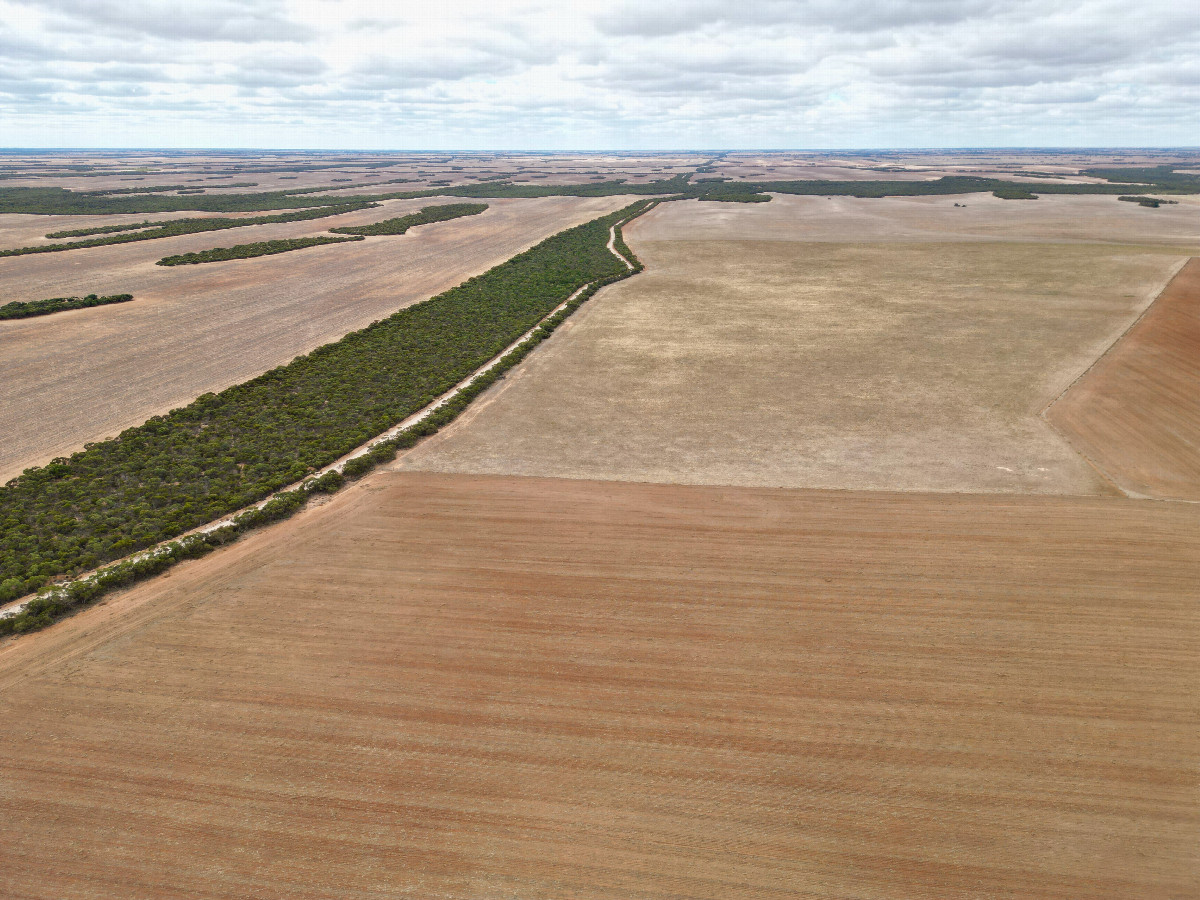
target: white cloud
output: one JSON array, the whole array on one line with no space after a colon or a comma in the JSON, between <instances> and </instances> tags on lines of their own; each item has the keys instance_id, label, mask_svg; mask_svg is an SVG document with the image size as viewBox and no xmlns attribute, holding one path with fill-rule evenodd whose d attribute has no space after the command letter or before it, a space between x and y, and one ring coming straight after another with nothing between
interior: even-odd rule
<instances>
[{"instance_id":1,"label":"white cloud","mask_svg":"<svg viewBox=\"0 0 1200 900\"><path fill-rule=\"evenodd\" d=\"M787 147L1087 144L1194 144L1200 131L1200 7L1154 0L1132 15L1125 0L717 0L616 0L603 4L578 0L448 0L422 5L365 0L0 0L0 135L7 146L290 146L428 148Z\"/></svg>"}]
</instances>

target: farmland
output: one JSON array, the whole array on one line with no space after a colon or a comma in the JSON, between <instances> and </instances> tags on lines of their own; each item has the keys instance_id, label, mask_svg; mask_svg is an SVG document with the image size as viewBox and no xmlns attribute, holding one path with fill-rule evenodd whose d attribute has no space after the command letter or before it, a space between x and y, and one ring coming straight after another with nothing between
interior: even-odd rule
<instances>
[{"instance_id":1,"label":"farmland","mask_svg":"<svg viewBox=\"0 0 1200 900\"><path fill-rule=\"evenodd\" d=\"M0 324L7 376L0 384L0 432L9 436L0 445L0 480L185 404L200 395L244 381L412 303L423 300L497 264L553 233L623 206L623 198L584 199L554 198L529 201L494 201L486 213L414 229L401 238L382 238L250 260L168 268L154 265L166 253L197 252L212 248L212 235L202 234L71 252L65 266L60 253L21 257L0 262L0 297L35 300L72 293L133 292L136 303ZM246 228L261 241L318 234L335 224L364 224L419 209L429 201L402 201L332 219Z\"/></svg>"},{"instance_id":2,"label":"farmland","mask_svg":"<svg viewBox=\"0 0 1200 900\"><path fill-rule=\"evenodd\" d=\"M1007 894L1069 899L1184 895L1196 872L1198 817L1195 671L1200 625L1188 587L1200 581L1200 509L1105 499L835 493L447 475L379 474L317 509L0 650L0 838L7 851L0 892L31 897L162 895L184 882L195 896L423 897L787 897L969 898Z\"/></svg>"},{"instance_id":3,"label":"farmland","mask_svg":"<svg viewBox=\"0 0 1200 900\"><path fill-rule=\"evenodd\" d=\"M713 215L706 204L678 203L661 206L630 226L626 239L647 265L647 274L609 291L457 423L407 456L403 466L418 469L628 480L834 488L1104 494L1114 489L1040 417L1040 412L1130 325L1187 257L1185 247L993 240L947 243L942 240L859 242L765 240L736 240L741 219L777 216L770 204ZM687 240L692 215L706 240ZM712 241L716 217L726 239Z\"/></svg>"},{"instance_id":4,"label":"farmland","mask_svg":"<svg viewBox=\"0 0 1200 900\"><path fill-rule=\"evenodd\" d=\"M159 153L0 155L0 188L69 188L63 207L112 204L103 215L0 213L0 248L136 233L145 220L281 218L214 234L199 233L0 259L4 302L130 291L136 300L0 323L0 480L84 448L8 485L0 511L0 587L6 599L222 517L306 475L306 486L147 557L124 557L105 578L42 595L0 639L0 896L55 899L123 896L777 900L1191 897L1200 874L1200 608L1200 504L1200 459L1200 214L1196 154L1150 151L577 154ZM343 457L489 360L584 281L594 285L461 397L361 457ZM156 260L235 244L310 241L333 231L359 240L268 256L169 268ZM667 185L671 198L613 234L614 250L638 255L633 273L604 247L608 215ZM554 235L546 258L518 254Z\"/></svg>"}]
</instances>

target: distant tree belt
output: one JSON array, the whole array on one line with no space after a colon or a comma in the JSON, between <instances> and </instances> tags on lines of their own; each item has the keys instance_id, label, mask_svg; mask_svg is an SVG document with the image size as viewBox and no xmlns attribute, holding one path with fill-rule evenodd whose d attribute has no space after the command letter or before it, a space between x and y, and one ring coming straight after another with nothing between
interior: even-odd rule
<instances>
[{"instance_id":1,"label":"distant tree belt","mask_svg":"<svg viewBox=\"0 0 1200 900\"><path fill-rule=\"evenodd\" d=\"M58 188L0 188L0 213L59 214L117 214L193 210L233 212L309 207L323 199L345 203L444 196L479 198L533 198L555 196L673 195L688 198L732 199L732 194L758 194L771 193L868 197L942 195L987 192L1016 186L1040 194L1126 194L1134 183L1146 193L1200 194L1200 176L1174 172L1168 166L1113 170L1089 170L1084 173L1109 179L1109 183L1026 183L969 176L948 176L932 180L910 181L757 181L714 183L689 183L687 174L637 185L615 180L585 184L558 185L503 182L478 183L416 191L324 198L287 191L194 196L140 195L103 196L86 192L73 192Z\"/></svg>"},{"instance_id":2,"label":"distant tree belt","mask_svg":"<svg viewBox=\"0 0 1200 900\"><path fill-rule=\"evenodd\" d=\"M1024 186L1000 187L993 191L993 195L1000 199L1015 200L1035 200L1039 199L1038 195L1033 193Z\"/></svg>"},{"instance_id":3,"label":"distant tree belt","mask_svg":"<svg viewBox=\"0 0 1200 900\"><path fill-rule=\"evenodd\" d=\"M179 191L192 191L200 189L196 183L188 184L152 186L142 186L112 189L104 189L86 192L93 196L110 196L145 193L157 193ZM209 187L232 188L253 187L258 185L254 182L239 182L230 184L212 185L205 185Z\"/></svg>"},{"instance_id":4,"label":"distant tree belt","mask_svg":"<svg viewBox=\"0 0 1200 900\"><path fill-rule=\"evenodd\" d=\"M402 235L411 227L479 214L488 209L488 205L480 203L462 203L428 206L415 213L363 226L354 226L334 227L329 230L334 233L367 236L392 235Z\"/></svg>"},{"instance_id":5,"label":"distant tree belt","mask_svg":"<svg viewBox=\"0 0 1200 900\"><path fill-rule=\"evenodd\" d=\"M317 236L275 240L243 244L225 248L214 248L209 250L169 256L159 260L155 265L166 266L189 265L251 258L288 252L315 246L366 240L361 236L339 237L321 235Z\"/></svg>"},{"instance_id":6,"label":"distant tree belt","mask_svg":"<svg viewBox=\"0 0 1200 900\"><path fill-rule=\"evenodd\" d=\"M245 383L214 393L66 458L27 471L0 488L0 603L24 595L55 576L75 574L177 535L250 504L328 464L417 411L489 361L586 283L626 277L628 269L607 250L610 227L650 205L644 201L559 233L462 285L397 313Z\"/></svg>"},{"instance_id":7,"label":"distant tree belt","mask_svg":"<svg viewBox=\"0 0 1200 900\"><path fill-rule=\"evenodd\" d=\"M125 226L105 226L106 229L119 228L133 233L117 233L104 237L67 243L41 245L0 251L0 257L64 251L82 248L134 242L249 226L312 220L377 206L370 202L354 202L274 215L240 218L195 218L172 220L150 224L144 223ZM71 236L98 232L90 229L80 229L73 232L57 232L54 236Z\"/></svg>"},{"instance_id":8,"label":"distant tree belt","mask_svg":"<svg viewBox=\"0 0 1200 900\"><path fill-rule=\"evenodd\" d=\"M36 301L18 302L11 302L0 307L0 320L26 318L51 314L53 313L131 301L134 295L129 294L120 294L105 296L91 294L84 297L55 298Z\"/></svg>"},{"instance_id":9,"label":"distant tree belt","mask_svg":"<svg viewBox=\"0 0 1200 900\"><path fill-rule=\"evenodd\" d=\"M138 194L104 195L88 192L76 192L52 187L0 187L0 213L67 215L91 215L132 214L187 211L216 212L248 212L332 206L349 202L370 202L374 198L346 197L327 198L294 195L288 191L213 194L178 196L166 194Z\"/></svg>"},{"instance_id":10,"label":"distant tree belt","mask_svg":"<svg viewBox=\"0 0 1200 900\"><path fill-rule=\"evenodd\" d=\"M1138 195L1136 196L1123 195L1118 197L1118 201L1134 202L1144 207L1153 208L1158 208L1163 204L1177 204L1178 201Z\"/></svg>"}]
</instances>

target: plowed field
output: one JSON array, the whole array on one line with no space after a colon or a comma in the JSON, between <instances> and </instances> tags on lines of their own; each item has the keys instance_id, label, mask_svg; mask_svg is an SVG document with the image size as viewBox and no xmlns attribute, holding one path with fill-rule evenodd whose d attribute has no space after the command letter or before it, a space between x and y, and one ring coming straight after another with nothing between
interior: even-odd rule
<instances>
[{"instance_id":1,"label":"plowed field","mask_svg":"<svg viewBox=\"0 0 1200 900\"><path fill-rule=\"evenodd\" d=\"M1200 260L1192 259L1174 279L1142 319L1046 412L1048 417L1080 451L1088 455L1118 485L1132 494L1158 498L1200 500Z\"/></svg>"},{"instance_id":2,"label":"plowed field","mask_svg":"<svg viewBox=\"0 0 1200 900\"><path fill-rule=\"evenodd\" d=\"M6 897L639 898L1161 898L1194 896L1200 870L1200 606L1200 506L1117 499L837 493L379 473L319 508L0 650L0 894Z\"/></svg>"}]
</instances>

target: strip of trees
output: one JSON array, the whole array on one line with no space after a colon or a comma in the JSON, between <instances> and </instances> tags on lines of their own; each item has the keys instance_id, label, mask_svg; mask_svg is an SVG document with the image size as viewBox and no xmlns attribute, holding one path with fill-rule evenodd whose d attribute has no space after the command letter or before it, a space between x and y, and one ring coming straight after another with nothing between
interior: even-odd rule
<instances>
[{"instance_id":1,"label":"strip of trees","mask_svg":"<svg viewBox=\"0 0 1200 900\"><path fill-rule=\"evenodd\" d=\"M610 227L645 210L650 204L645 201L557 234L491 270L421 304L414 305L254 379L196 401L43 467L30 469L0 488L0 603L40 588L55 577L74 575L148 547L247 506L311 474L425 406L494 357L579 288L592 283L592 288L628 275L627 267L607 250Z\"/></svg>"},{"instance_id":2,"label":"strip of trees","mask_svg":"<svg viewBox=\"0 0 1200 900\"><path fill-rule=\"evenodd\" d=\"M104 305L128 302L134 298L132 294L119 294L104 296L91 294L83 297L54 298L35 301L16 301L0 306L0 320L19 319L47 315L55 313Z\"/></svg>"},{"instance_id":3,"label":"strip of trees","mask_svg":"<svg viewBox=\"0 0 1200 900\"><path fill-rule=\"evenodd\" d=\"M331 228L332 233L366 236L393 235L402 235L410 228L421 225L450 220L461 217L477 215L488 209L488 205L481 203L463 203L430 206L423 208L419 212L362 226L347 226Z\"/></svg>"},{"instance_id":4,"label":"strip of trees","mask_svg":"<svg viewBox=\"0 0 1200 900\"><path fill-rule=\"evenodd\" d=\"M362 236L339 237L321 235L316 236L288 239L281 239L243 244L225 248L214 248L209 250L169 256L159 260L155 265L164 266L187 265L245 259L288 252L316 246L366 240Z\"/></svg>"},{"instance_id":5,"label":"strip of trees","mask_svg":"<svg viewBox=\"0 0 1200 900\"><path fill-rule=\"evenodd\" d=\"M379 205L368 201L361 201L264 216L235 218L188 218L125 226L104 226L107 236L66 243L41 245L0 251L0 257L64 251L83 248L127 243L256 225L306 221L342 214ZM80 229L73 232L60 232L56 234L99 234L99 230Z\"/></svg>"}]
</instances>

